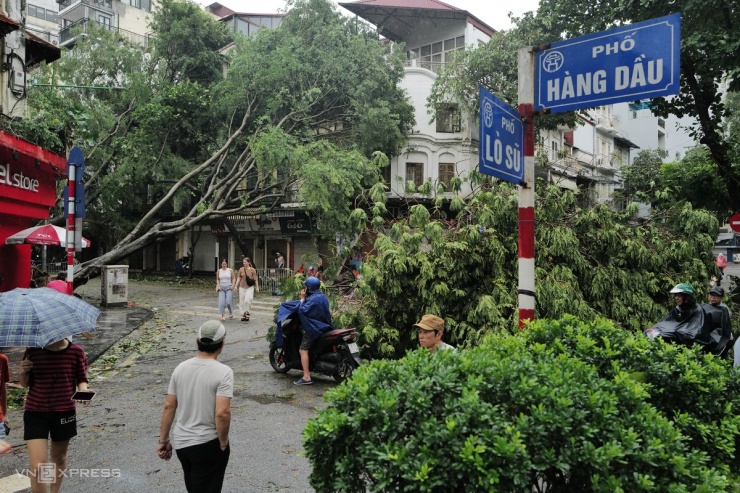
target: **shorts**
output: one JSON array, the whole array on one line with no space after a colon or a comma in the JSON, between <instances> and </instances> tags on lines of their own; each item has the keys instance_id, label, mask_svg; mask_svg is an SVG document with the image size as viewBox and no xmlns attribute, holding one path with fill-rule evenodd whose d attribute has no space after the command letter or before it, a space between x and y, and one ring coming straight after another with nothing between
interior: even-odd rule
<instances>
[{"instance_id":1,"label":"shorts","mask_svg":"<svg viewBox=\"0 0 740 493\"><path fill-rule=\"evenodd\" d=\"M306 334L304 333L300 346L300 350L304 350L308 351L312 345L312 341L308 339Z\"/></svg>"},{"instance_id":2,"label":"shorts","mask_svg":"<svg viewBox=\"0 0 740 493\"><path fill-rule=\"evenodd\" d=\"M53 442L61 442L66 441L77 435L76 420L76 410L59 412L48 412L24 411L24 440L42 439L46 440L50 437Z\"/></svg>"}]
</instances>

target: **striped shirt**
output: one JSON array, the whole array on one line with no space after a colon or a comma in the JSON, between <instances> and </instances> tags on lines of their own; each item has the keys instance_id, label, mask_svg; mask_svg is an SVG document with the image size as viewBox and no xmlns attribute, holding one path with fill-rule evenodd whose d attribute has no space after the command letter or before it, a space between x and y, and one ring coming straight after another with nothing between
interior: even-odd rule
<instances>
[{"instance_id":1,"label":"striped shirt","mask_svg":"<svg viewBox=\"0 0 740 493\"><path fill-rule=\"evenodd\" d=\"M80 382L87 382L87 360L83 348L70 342L66 348L59 351L37 348L27 348L25 356L34 363L29 376L29 391L26 399L25 410L40 412L60 412L74 410L77 406L71 398Z\"/></svg>"}]
</instances>

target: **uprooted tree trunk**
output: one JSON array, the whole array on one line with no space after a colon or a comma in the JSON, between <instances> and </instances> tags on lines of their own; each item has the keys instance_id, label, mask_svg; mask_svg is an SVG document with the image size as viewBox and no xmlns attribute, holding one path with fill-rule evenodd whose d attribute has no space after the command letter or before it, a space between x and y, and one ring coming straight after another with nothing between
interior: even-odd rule
<instances>
[{"instance_id":1,"label":"uprooted tree trunk","mask_svg":"<svg viewBox=\"0 0 740 493\"><path fill-rule=\"evenodd\" d=\"M100 275L102 266L117 263L153 242L185 232L206 221L250 210L268 211L276 207L284 196L287 188L297 181L296 175L289 175L276 183L265 179L259 179L251 189L239 189L249 173L255 171L255 159L247 145L233 162L227 163L227 155L237 147L237 143L250 122L255 101L251 100L239 127L231 134L222 147L208 159L194 168L179 179L157 203L153 205L126 236L108 252L92 260L83 263L74 276L74 285L79 286ZM199 179L203 180L200 196L195 204L179 219L172 221L157 221L158 213L171 202L176 193ZM296 111L284 117L274 126L281 128L300 112ZM261 127L254 131L253 136L258 134L265 128Z\"/></svg>"}]
</instances>

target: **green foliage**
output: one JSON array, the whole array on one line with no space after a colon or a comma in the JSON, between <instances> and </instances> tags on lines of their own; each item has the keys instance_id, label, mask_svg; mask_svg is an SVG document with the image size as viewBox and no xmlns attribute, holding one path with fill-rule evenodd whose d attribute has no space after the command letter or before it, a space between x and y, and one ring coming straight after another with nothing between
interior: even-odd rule
<instances>
[{"instance_id":1,"label":"green foliage","mask_svg":"<svg viewBox=\"0 0 740 493\"><path fill-rule=\"evenodd\" d=\"M517 194L515 186L499 183L491 191L478 193L458 212L439 210L430 211L421 205L410 208L408 220L390 224L378 230L374 245L377 255L369 257L363 265L362 301L355 314L345 316L360 328L366 356L398 357L417 344L416 335L410 327L425 313L434 313L446 319L446 339L456 346L475 346L487 333L505 333L516 330L517 310L518 251ZM698 290L698 300L706 296L707 280L713 268L711 249L718 231L718 223L710 214L682 205L661 211L650 218L638 218L636 206L618 213L604 204L586 210L577 206L576 196L553 187L540 189L536 205L536 317L558 318L568 313L587 320L599 316L607 317L629 330L642 331L665 314L671 302L667 291L678 282L691 282ZM448 214L449 220L434 219Z\"/></svg>"},{"instance_id":2,"label":"green foliage","mask_svg":"<svg viewBox=\"0 0 740 493\"><path fill-rule=\"evenodd\" d=\"M304 202L317 219L322 235L353 231L359 219L350 212L365 201L364 193L380 182L377 150L389 156L397 153L413 123L413 110L398 83L403 75L403 50L392 50L365 26L341 15L329 0L294 0L279 30L263 29L255 39L237 35L233 49L221 51L233 39L222 23L213 19L195 3L166 0L152 17L153 39L148 48L130 46L114 33L93 30L53 65L38 74L41 83L97 87L74 89L36 89L29 92L30 119L15 125L16 133L63 153L74 145L82 146L86 161L87 218L85 235L98 239L105 254L82 267L79 278L95 273L95 266L115 262L154 241L178 234L205 222L236 214L264 213L287 198Z\"/></svg>"},{"instance_id":3,"label":"green foliage","mask_svg":"<svg viewBox=\"0 0 740 493\"><path fill-rule=\"evenodd\" d=\"M619 380L627 374L645 384L650 395L649 402L665 416L673 421L674 425L687 439L687 444L693 449L702 451L714 460L714 466L724 474L736 477L740 474L740 463L736 457L736 449L740 435L740 416L736 411L740 406L740 382L738 370L731 367L730 362L702 352L699 347L688 348L684 346L665 343L661 340L651 341L646 337L619 329L605 319L586 324L570 316L558 321L543 320L532 323L522 336L528 348L544 345L554 353L575 357L593 366L601 377L611 380Z\"/></svg>"},{"instance_id":4,"label":"green foliage","mask_svg":"<svg viewBox=\"0 0 740 493\"><path fill-rule=\"evenodd\" d=\"M717 173L715 164L707 148L702 145L691 150L678 162L663 163L665 152L658 150L641 150L631 165L622 167L623 187L619 194L623 199L634 200L649 204L657 208L671 207L680 202L690 202L694 208L712 211L719 220L723 222L731 215L730 205L727 199L728 189L724 179Z\"/></svg>"},{"instance_id":5,"label":"green foliage","mask_svg":"<svg viewBox=\"0 0 740 493\"><path fill-rule=\"evenodd\" d=\"M660 171L665 153L660 150L641 150L630 165L621 166L623 181L622 189L619 194L626 200L654 204L658 203L658 195L662 188L662 184L660 180ZM674 202L679 201L676 196Z\"/></svg>"},{"instance_id":6,"label":"green foliage","mask_svg":"<svg viewBox=\"0 0 740 493\"><path fill-rule=\"evenodd\" d=\"M684 413L664 413L652 403L654 395L680 389L702 390L701 385L690 382L697 377L714 377L712 392L682 394L681 399L710 409L694 407L695 425L712 423L717 413L726 412L718 430L702 429L703 434L724 437L722 458L733 455L738 419L732 411L737 397L729 368L721 375L710 356L705 360L689 349L636 340L601 321L583 325L571 319L561 322L540 322L531 334L493 337L483 346L473 350L432 354L420 349L397 361L375 361L360 368L348 382L326 394L327 405L304 429L304 449L314 468L309 480L317 492L413 491L418 492L487 491L532 491L548 493L638 491L690 492L731 491L736 483L736 467L706 453L718 449L689 440L675 423L691 416ZM664 356L652 369L692 375L677 385L659 376L644 384L629 375L631 354L634 350ZM565 348L555 346L563 332L578 340ZM602 361L608 367L608 359L613 360L611 375L603 375ZM676 365L663 368L671 356L680 358ZM720 398L716 403L704 402L711 395Z\"/></svg>"},{"instance_id":7,"label":"green foliage","mask_svg":"<svg viewBox=\"0 0 740 493\"><path fill-rule=\"evenodd\" d=\"M224 61L219 51L233 40L233 35L227 31L225 24L203 10L197 3L188 1L162 0L157 9L153 12L150 27L157 34L150 39L166 68L165 79L172 83L183 79L205 85L212 84L222 78Z\"/></svg>"}]
</instances>

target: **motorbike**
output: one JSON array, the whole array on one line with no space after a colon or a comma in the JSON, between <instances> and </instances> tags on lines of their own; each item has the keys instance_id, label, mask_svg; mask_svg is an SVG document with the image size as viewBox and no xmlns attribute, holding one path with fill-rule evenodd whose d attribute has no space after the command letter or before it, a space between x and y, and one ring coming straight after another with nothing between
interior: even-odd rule
<instances>
[{"instance_id":1,"label":"motorbike","mask_svg":"<svg viewBox=\"0 0 740 493\"><path fill-rule=\"evenodd\" d=\"M680 322L673 320L663 320L643 332L651 340L660 338L666 341L682 344L689 346L695 344L702 346L703 350L723 358L727 357L733 343L731 336L722 333L722 329L715 324L710 323L711 315L706 312L707 308L701 308L701 314L686 321Z\"/></svg>"},{"instance_id":2,"label":"motorbike","mask_svg":"<svg viewBox=\"0 0 740 493\"><path fill-rule=\"evenodd\" d=\"M358 335L355 327L345 329L336 329L323 333L313 343L309 351L309 369L333 377L337 382L341 382L350 377L355 369L362 364L356 342ZM272 368L278 373L286 373L293 369L302 370L299 351L303 335L299 317L282 320L282 346L273 341L270 346L269 359Z\"/></svg>"},{"instance_id":3,"label":"motorbike","mask_svg":"<svg viewBox=\"0 0 740 493\"><path fill-rule=\"evenodd\" d=\"M176 260L174 269L176 275L189 275L190 271L190 265L188 257L183 257Z\"/></svg>"}]
</instances>

